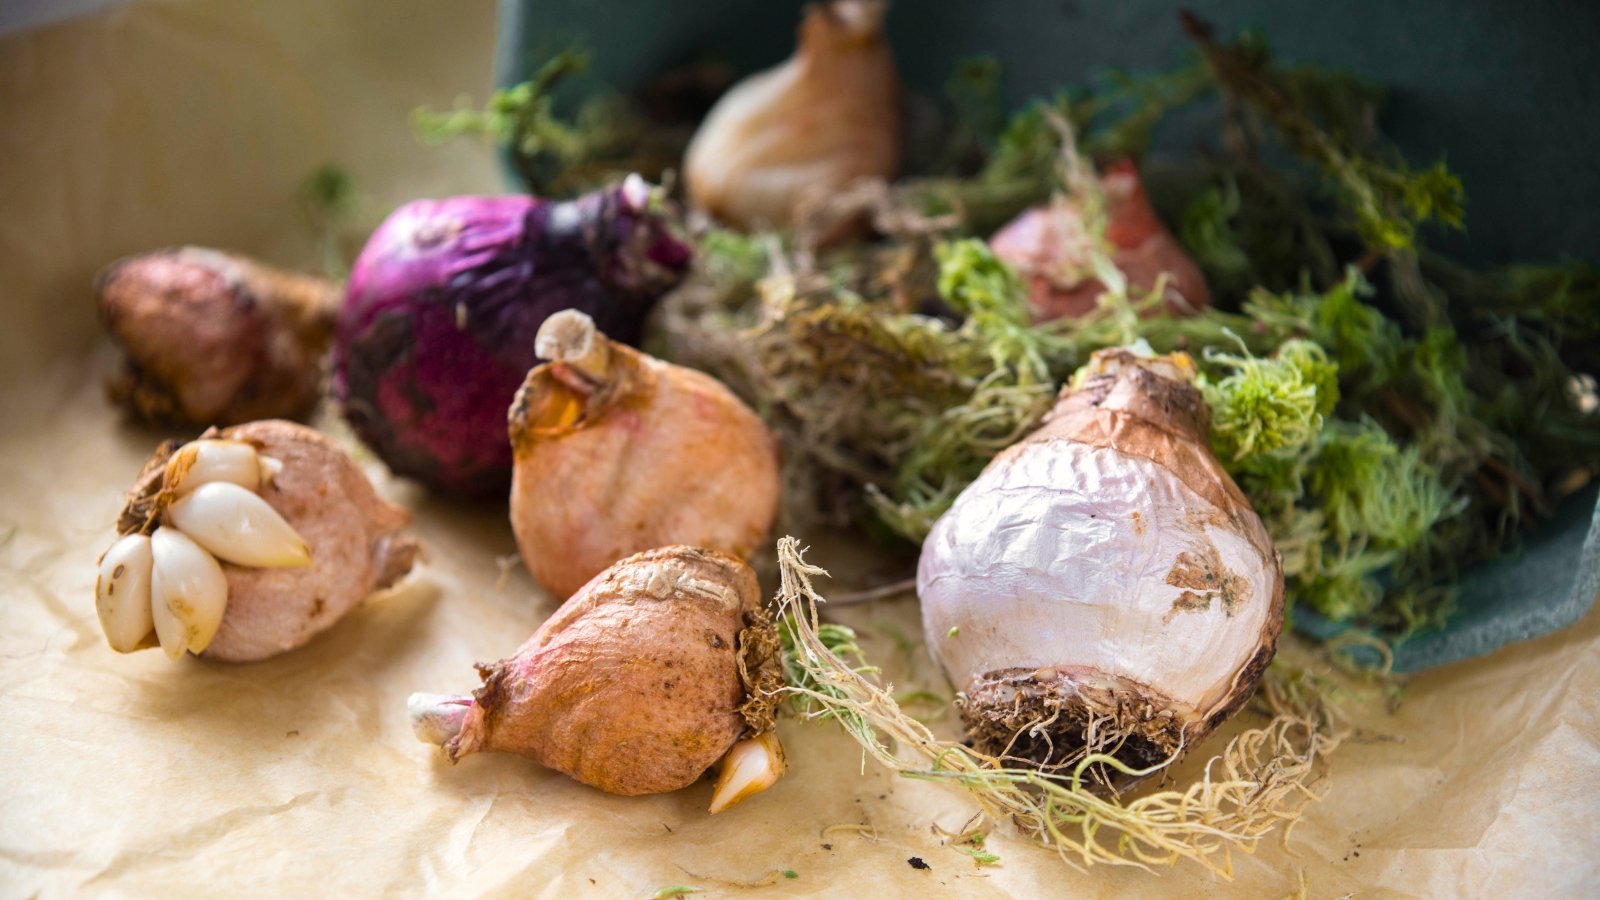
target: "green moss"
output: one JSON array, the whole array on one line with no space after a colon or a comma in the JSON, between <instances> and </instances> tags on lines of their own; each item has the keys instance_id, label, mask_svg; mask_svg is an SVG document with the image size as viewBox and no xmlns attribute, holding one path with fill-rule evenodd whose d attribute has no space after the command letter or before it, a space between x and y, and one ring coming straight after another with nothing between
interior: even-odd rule
<instances>
[{"instance_id":1,"label":"green moss","mask_svg":"<svg viewBox=\"0 0 1600 900\"><path fill-rule=\"evenodd\" d=\"M1338 423L1324 434L1310 468L1310 491L1326 519L1333 539L1343 545L1367 543L1386 548L1406 549L1419 545L1438 521L1461 507L1443 483L1440 474L1425 462L1416 448L1399 446L1387 432L1370 422Z\"/></svg>"},{"instance_id":2,"label":"green moss","mask_svg":"<svg viewBox=\"0 0 1600 900\"><path fill-rule=\"evenodd\" d=\"M1025 291L1021 281L1013 270L997 258L983 241L968 239L939 244L934 251L939 265L938 291L961 314L982 319L977 325L981 331L985 324L1000 323L1012 327L1029 325L1024 298Z\"/></svg>"},{"instance_id":3,"label":"green moss","mask_svg":"<svg viewBox=\"0 0 1600 900\"><path fill-rule=\"evenodd\" d=\"M1370 247L1381 252L1413 249L1419 227L1431 223L1460 228L1464 219L1465 194L1460 180L1441 162L1415 170L1396 154L1371 139L1369 126L1361 119L1375 116L1382 93L1364 90L1348 76L1331 76L1312 68L1286 70L1274 67L1265 41L1251 34L1231 43L1214 40L1207 25L1190 16L1185 25L1198 45L1220 90L1229 97L1240 127L1256 134L1268 128L1286 149L1317 169L1353 228Z\"/></svg>"},{"instance_id":4,"label":"green moss","mask_svg":"<svg viewBox=\"0 0 1600 900\"><path fill-rule=\"evenodd\" d=\"M1195 194L1183 208L1178 229L1182 244L1206 274L1208 282L1216 288L1225 288L1242 284L1249 287L1252 264L1233 223L1241 210L1241 196L1237 183L1230 179L1218 184L1206 185Z\"/></svg>"},{"instance_id":5,"label":"green moss","mask_svg":"<svg viewBox=\"0 0 1600 900\"><path fill-rule=\"evenodd\" d=\"M589 56L584 52L570 49L552 55L528 81L492 92L481 110L462 100L447 112L418 107L412 114L412 127L420 139L429 143L443 143L462 137L485 139L510 148L531 191L540 194L557 170L583 157L588 140L575 123L564 120L556 114L554 92L561 84L588 68Z\"/></svg>"},{"instance_id":6,"label":"green moss","mask_svg":"<svg viewBox=\"0 0 1600 900\"><path fill-rule=\"evenodd\" d=\"M1283 344L1272 359L1210 351L1204 357L1209 364L1227 369L1231 373L1219 380L1202 379L1200 386L1212 413L1211 442L1219 459L1235 461L1303 446L1318 436L1324 420L1338 400L1337 369L1320 346L1298 338Z\"/></svg>"},{"instance_id":7,"label":"green moss","mask_svg":"<svg viewBox=\"0 0 1600 900\"><path fill-rule=\"evenodd\" d=\"M1373 295L1373 288L1356 268L1346 269L1344 279L1325 291L1304 290L1278 293L1262 290L1253 291L1244 304L1244 312L1253 320L1281 334L1303 336L1325 350L1346 384L1370 385L1390 381L1400 369L1406 345L1398 325L1364 299Z\"/></svg>"},{"instance_id":8,"label":"green moss","mask_svg":"<svg viewBox=\"0 0 1600 900\"><path fill-rule=\"evenodd\" d=\"M354 238L353 220L357 210L359 197L352 175L343 167L330 163L318 167L303 179L297 192L297 198L304 220L319 244L323 274L333 279L342 279L348 276L354 252L347 246L360 238Z\"/></svg>"},{"instance_id":9,"label":"green moss","mask_svg":"<svg viewBox=\"0 0 1600 900\"><path fill-rule=\"evenodd\" d=\"M747 234L720 227L707 228L698 238L697 264L707 271L709 277L719 282L755 282L766 274L770 256L767 237L760 234Z\"/></svg>"}]
</instances>

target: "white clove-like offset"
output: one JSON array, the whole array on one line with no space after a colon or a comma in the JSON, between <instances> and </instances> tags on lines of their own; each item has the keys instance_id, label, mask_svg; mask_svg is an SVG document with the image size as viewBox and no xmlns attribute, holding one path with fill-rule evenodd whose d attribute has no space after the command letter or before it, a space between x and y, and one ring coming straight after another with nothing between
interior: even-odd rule
<instances>
[{"instance_id":1,"label":"white clove-like offset","mask_svg":"<svg viewBox=\"0 0 1600 900\"><path fill-rule=\"evenodd\" d=\"M174 660L188 653L236 663L263 659L307 643L377 589L393 584L409 571L418 553L417 544L399 533L410 521L404 510L383 501L347 454L322 434L292 422L269 420L213 431L186 445L160 447L130 491L117 527L120 535L100 560L95 605L110 647L121 653L159 646Z\"/></svg>"},{"instance_id":2,"label":"white clove-like offset","mask_svg":"<svg viewBox=\"0 0 1600 900\"><path fill-rule=\"evenodd\" d=\"M200 653L209 645L221 623L227 602L228 587L226 577L216 559L196 542L175 527L157 527L150 537L153 564L149 590L154 629L163 651L174 661L186 652Z\"/></svg>"},{"instance_id":3,"label":"white clove-like offset","mask_svg":"<svg viewBox=\"0 0 1600 900\"><path fill-rule=\"evenodd\" d=\"M260 454L251 444L233 440L207 439L193 441L179 448L167 462L164 474L165 488L177 497L182 497L204 484L216 482L234 484L255 493L276 472L282 469L282 462Z\"/></svg>"},{"instance_id":4,"label":"white clove-like offset","mask_svg":"<svg viewBox=\"0 0 1600 900\"><path fill-rule=\"evenodd\" d=\"M186 652L201 653L209 646L223 620L228 598L228 581L218 560L251 567L301 567L311 565L310 549L293 528L256 492L282 465L243 441L201 439L175 450L162 469L162 485L143 529L120 537L102 557L96 586L97 612L112 649L127 653L147 646L151 631L168 658L176 660Z\"/></svg>"},{"instance_id":5,"label":"white clove-like offset","mask_svg":"<svg viewBox=\"0 0 1600 900\"><path fill-rule=\"evenodd\" d=\"M310 564L310 549L290 525L257 494L236 484L218 481L199 485L171 505L166 512L166 520L218 559L244 566L263 568L305 566Z\"/></svg>"},{"instance_id":6,"label":"white clove-like offset","mask_svg":"<svg viewBox=\"0 0 1600 900\"><path fill-rule=\"evenodd\" d=\"M98 617L111 647L118 652L131 652L139 648L154 628L151 597L151 582L153 559L150 536L140 533L134 533L118 538L101 558L96 586L96 604Z\"/></svg>"},{"instance_id":7,"label":"white clove-like offset","mask_svg":"<svg viewBox=\"0 0 1600 900\"><path fill-rule=\"evenodd\" d=\"M769 730L758 735L740 740L723 757L708 812L716 814L771 787L785 773L787 766L786 757L774 731Z\"/></svg>"}]
</instances>

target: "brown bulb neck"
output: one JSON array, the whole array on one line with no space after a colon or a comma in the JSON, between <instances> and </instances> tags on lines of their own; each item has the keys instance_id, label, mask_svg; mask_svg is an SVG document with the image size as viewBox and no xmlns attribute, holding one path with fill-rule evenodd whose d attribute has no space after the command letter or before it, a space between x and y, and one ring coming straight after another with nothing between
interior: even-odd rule
<instances>
[{"instance_id":1,"label":"brown bulb neck","mask_svg":"<svg viewBox=\"0 0 1600 900\"><path fill-rule=\"evenodd\" d=\"M631 348L613 343L597 329L591 318L575 310L566 310L549 317L541 327L536 338L536 354L549 361L531 370L514 398L509 414L509 431L514 449L530 439L566 433L599 416L611 403L628 392L639 379L639 353Z\"/></svg>"},{"instance_id":2,"label":"brown bulb neck","mask_svg":"<svg viewBox=\"0 0 1600 900\"><path fill-rule=\"evenodd\" d=\"M880 0L831 0L807 8L798 33L798 57L819 56L831 53L848 53L879 44L882 39L882 26L888 5Z\"/></svg>"},{"instance_id":3,"label":"brown bulb neck","mask_svg":"<svg viewBox=\"0 0 1600 900\"><path fill-rule=\"evenodd\" d=\"M1154 427L1206 445L1209 429L1209 410L1201 393L1183 370L1163 357L1147 360L1124 349L1098 351L1080 381L1063 391L1050 417L1052 421L1072 418L1095 410L1120 413Z\"/></svg>"}]
</instances>

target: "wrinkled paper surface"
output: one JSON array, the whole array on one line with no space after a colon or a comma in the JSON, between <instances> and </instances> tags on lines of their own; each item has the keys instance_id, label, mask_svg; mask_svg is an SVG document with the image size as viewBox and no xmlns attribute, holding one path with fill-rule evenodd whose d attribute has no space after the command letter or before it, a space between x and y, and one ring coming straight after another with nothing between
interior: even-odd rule
<instances>
[{"instance_id":1,"label":"wrinkled paper surface","mask_svg":"<svg viewBox=\"0 0 1600 900\"><path fill-rule=\"evenodd\" d=\"M607 796L517 758L480 755L453 766L409 733L404 700L411 691L467 692L478 683L471 664L508 655L554 608L517 565L503 506L441 501L367 466L385 494L413 509L432 564L407 590L367 603L306 648L260 664L234 666L109 651L93 613L94 562L111 539L121 496L162 434L128 424L105 404L98 383L115 365L93 322L92 274L116 256L183 241L227 247L305 266L317 258L293 199L297 181L318 164L338 161L354 174L368 225L405 198L499 188L491 153L480 147L417 148L405 129L408 109L488 89L493 5L296 1L279 3L148 2L0 40L0 309L0 613L0 895L185 894L648 896L669 885L697 885L710 894L938 896L1284 896L1306 886L1311 897L1576 896L1600 879L1600 609L1566 631L1413 678L1392 714L1380 699L1348 706L1363 730L1335 754L1323 793L1288 839L1235 858L1235 880L1226 883L1187 863L1157 872L1100 867L1083 874L1000 827L986 844L1001 862L981 868L929 828L960 829L972 810L958 794L867 767L851 741L828 724L783 723L792 771L775 789L715 818L705 815L709 784L646 799ZM900 599L831 613L860 628L900 686L946 691L923 654L901 654L898 638L920 633L914 600ZM811 556L848 588L886 577L882 562L816 540Z\"/></svg>"}]
</instances>

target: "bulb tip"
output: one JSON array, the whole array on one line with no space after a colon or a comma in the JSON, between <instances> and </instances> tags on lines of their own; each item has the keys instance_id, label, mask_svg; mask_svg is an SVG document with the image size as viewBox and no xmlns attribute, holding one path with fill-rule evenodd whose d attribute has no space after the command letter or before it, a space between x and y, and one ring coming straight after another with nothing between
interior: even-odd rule
<instances>
[{"instance_id":1,"label":"bulb tip","mask_svg":"<svg viewBox=\"0 0 1600 900\"><path fill-rule=\"evenodd\" d=\"M258 455L258 464L261 481L263 485L270 485L278 474L282 472L284 465L282 461L276 458L264 455Z\"/></svg>"},{"instance_id":2,"label":"bulb tip","mask_svg":"<svg viewBox=\"0 0 1600 900\"><path fill-rule=\"evenodd\" d=\"M635 172L627 175L621 185L620 194L629 211L637 214L646 212L650 204L652 192L652 186L639 174Z\"/></svg>"},{"instance_id":3,"label":"bulb tip","mask_svg":"<svg viewBox=\"0 0 1600 900\"><path fill-rule=\"evenodd\" d=\"M429 693L413 693L408 697L407 704L408 713L414 734L419 741L437 746L443 746L458 735L464 722L473 706L473 698Z\"/></svg>"},{"instance_id":4,"label":"bulb tip","mask_svg":"<svg viewBox=\"0 0 1600 900\"><path fill-rule=\"evenodd\" d=\"M553 361L562 361L582 358L590 352L597 330L592 318L578 309L566 309L551 315L541 326L536 336L535 351L540 358Z\"/></svg>"},{"instance_id":5,"label":"bulb tip","mask_svg":"<svg viewBox=\"0 0 1600 900\"><path fill-rule=\"evenodd\" d=\"M769 788L779 780L786 770L786 760L775 731L768 731L756 737L741 740L732 747L722 760L722 768L713 792L709 813L715 815Z\"/></svg>"}]
</instances>

